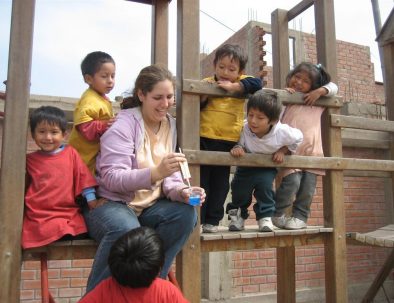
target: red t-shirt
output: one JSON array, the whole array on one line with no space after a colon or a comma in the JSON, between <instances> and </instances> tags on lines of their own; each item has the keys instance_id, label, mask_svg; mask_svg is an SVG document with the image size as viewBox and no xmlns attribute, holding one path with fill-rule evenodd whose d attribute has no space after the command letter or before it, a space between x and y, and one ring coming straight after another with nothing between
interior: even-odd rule
<instances>
[{"instance_id":1,"label":"red t-shirt","mask_svg":"<svg viewBox=\"0 0 394 303\"><path fill-rule=\"evenodd\" d=\"M109 277L101 282L91 291L84 296L78 303L106 303L110 302L123 303L188 303L178 288L170 282L160 278L156 278L149 287L143 288L133 288L120 285L113 277Z\"/></svg>"},{"instance_id":2,"label":"red t-shirt","mask_svg":"<svg viewBox=\"0 0 394 303\"><path fill-rule=\"evenodd\" d=\"M75 202L75 197L81 194L83 189L97 185L96 181L74 148L70 146L65 146L64 150L55 154L49 154L39 151L28 154L26 162L27 178L27 188L25 196L25 204L22 237L22 248L29 248L43 246L59 239L68 234L72 235L76 235L87 232L87 229L80 208Z\"/></svg>"}]
</instances>

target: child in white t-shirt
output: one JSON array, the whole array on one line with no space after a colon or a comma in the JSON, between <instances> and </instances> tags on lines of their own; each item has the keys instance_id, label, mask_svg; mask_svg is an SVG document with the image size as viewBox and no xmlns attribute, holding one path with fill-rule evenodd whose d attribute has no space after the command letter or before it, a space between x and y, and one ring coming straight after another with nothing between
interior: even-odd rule
<instances>
[{"instance_id":1,"label":"child in white t-shirt","mask_svg":"<svg viewBox=\"0 0 394 303\"><path fill-rule=\"evenodd\" d=\"M249 100L247 106L247 120L244 125L239 143L229 152L235 157L240 157L247 153L273 154L272 159L275 163L283 163L284 155L290 152L294 152L302 141L303 136L301 131L284 124L279 121L280 114L282 110L282 106L274 92L266 92L259 90ZM273 167L237 167L231 186L232 194L232 202L227 205L227 212L231 221L229 225L229 231L239 231L244 229L244 222L248 217L248 208L252 202L252 195L256 198L256 202L253 208L256 214L256 220L258 221L259 231L266 232L274 229L271 219L275 210L275 194L273 190L273 182L277 173L277 169Z\"/></svg>"}]
</instances>

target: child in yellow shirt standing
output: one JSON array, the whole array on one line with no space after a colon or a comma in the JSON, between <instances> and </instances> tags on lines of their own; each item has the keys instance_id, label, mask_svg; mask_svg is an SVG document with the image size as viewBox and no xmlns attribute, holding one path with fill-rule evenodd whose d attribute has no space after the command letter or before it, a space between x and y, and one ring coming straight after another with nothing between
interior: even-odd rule
<instances>
[{"instance_id":1,"label":"child in yellow shirt standing","mask_svg":"<svg viewBox=\"0 0 394 303\"><path fill-rule=\"evenodd\" d=\"M200 149L204 150L228 152L236 145L239 140L244 118L244 108L245 98L221 97L216 97L208 98L202 97L201 102L200 125ZM251 94L262 88L262 84L261 79L244 75L247 59L242 48L237 45L225 44L217 49L214 60L215 76L203 80L214 83L228 92L237 93ZM213 166L201 165L200 184L205 190L207 194L207 198L201 209L201 221L203 232L210 233L214 233L218 231L218 225L224 214L224 205L229 189L229 184L230 166Z\"/></svg>"},{"instance_id":2,"label":"child in yellow shirt standing","mask_svg":"<svg viewBox=\"0 0 394 303\"><path fill-rule=\"evenodd\" d=\"M81 64L81 69L84 80L90 87L83 93L74 110L74 125L70 135L69 144L75 148L94 176L95 173L95 161L100 145L99 140L101 136L113 122L113 111L111 102L106 95L113 89L115 82L115 62L109 54L99 51L95 51L87 55L83 60Z\"/></svg>"}]
</instances>

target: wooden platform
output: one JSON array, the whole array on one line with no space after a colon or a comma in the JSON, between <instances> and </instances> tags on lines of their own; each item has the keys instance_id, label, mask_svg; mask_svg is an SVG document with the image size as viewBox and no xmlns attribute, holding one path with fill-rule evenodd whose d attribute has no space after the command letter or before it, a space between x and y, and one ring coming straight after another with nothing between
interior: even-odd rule
<instances>
[{"instance_id":1,"label":"wooden platform","mask_svg":"<svg viewBox=\"0 0 394 303\"><path fill-rule=\"evenodd\" d=\"M229 232L227 227L220 227L218 233L209 234L203 233L200 235L202 252L221 251L230 251L256 249L297 246L323 243L325 235L332 232L333 228L328 228L321 226L308 226L308 228L299 230L289 230L277 229L272 232L258 232L258 226L246 226L245 230L241 232ZM40 253L46 252L49 260L93 259L97 248L97 243L90 238L85 240L61 241L39 248L29 249L23 251L23 260L40 260Z\"/></svg>"},{"instance_id":2,"label":"wooden platform","mask_svg":"<svg viewBox=\"0 0 394 303\"><path fill-rule=\"evenodd\" d=\"M355 241L359 242L362 244L375 246L388 247L394 247L394 223L380 228L376 230L367 233L363 233L353 232L347 234L348 238ZM353 245L357 243L352 242Z\"/></svg>"},{"instance_id":3,"label":"wooden platform","mask_svg":"<svg viewBox=\"0 0 394 303\"><path fill-rule=\"evenodd\" d=\"M377 274L377 275L371 285L364 297L362 303L372 302L378 291L388 276L394 268L394 223L380 228L376 230L367 233L363 233L353 232L347 234L349 244L356 244L369 245L383 247L392 248L391 252Z\"/></svg>"}]
</instances>

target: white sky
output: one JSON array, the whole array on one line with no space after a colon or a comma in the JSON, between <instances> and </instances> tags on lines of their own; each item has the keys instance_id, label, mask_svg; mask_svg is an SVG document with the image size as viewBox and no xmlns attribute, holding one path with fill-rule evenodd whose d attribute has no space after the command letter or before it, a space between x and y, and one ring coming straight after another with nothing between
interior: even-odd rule
<instances>
[{"instance_id":1,"label":"white sky","mask_svg":"<svg viewBox=\"0 0 394 303\"><path fill-rule=\"evenodd\" d=\"M57 96L78 97L87 88L80 73L80 62L87 53L97 50L108 52L115 60L117 65L116 86L109 96L113 98L132 86L137 74L142 67L150 64L151 30L151 6L120 0L36 0L31 88L31 93ZM273 1L251 0L200 0L200 50L212 51L225 40L251 20L270 23L272 11L278 8L289 10L297 4L300 0L279 0ZM334 0L337 39L369 46L371 50L372 61L375 65L375 79L381 81L380 63L373 18L371 0ZM11 9L12 0L0 0L0 91L6 88L1 82L7 78L8 55ZM170 50L169 68L175 73L176 69L176 0L170 2ZM288 27L314 34L313 8L310 8L294 21ZM394 5L394 0L379 0L382 24L383 24Z\"/></svg>"}]
</instances>

